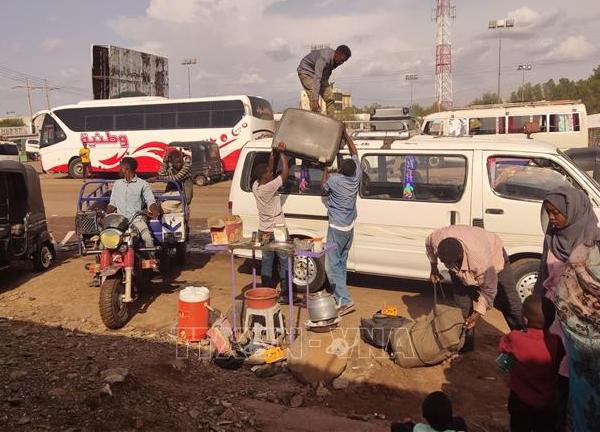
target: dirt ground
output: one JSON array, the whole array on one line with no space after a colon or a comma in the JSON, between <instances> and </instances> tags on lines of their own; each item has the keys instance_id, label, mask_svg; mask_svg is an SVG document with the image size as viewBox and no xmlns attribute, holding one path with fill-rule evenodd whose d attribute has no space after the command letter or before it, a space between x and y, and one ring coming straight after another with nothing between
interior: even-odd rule
<instances>
[{"instance_id":1,"label":"dirt ground","mask_svg":"<svg viewBox=\"0 0 600 432\"><path fill-rule=\"evenodd\" d=\"M105 431L139 430L350 431L387 431L391 420L409 417L419 419L421 401L431 391L442 389L452 398L456 415L464 416L472 431L501 431L509 429L506 408L507 391L503 377L495 368L497 340L507 329L498 311L492 311L478 327L476 352L435 367L407 370L399 368L382 352L369 347L355 337L360 317L368 317L384 304L396 304L405 316L416 318L427 312L433 303L431 288L427 283L349 274L350 289L358 310L342 320L349 346L356 341L344 376L348 385L342 389L314 389L299 383L284 369L275 367L269 376L258 375L246 368L235 371L221 369L199 355L195 348L187 352L174 339L177 316L177 291L186 285L201 284L210 288L212 305L226 311L230 305L229 259L222 255L190 254L187 264L178 275L166 281L155 279L150 290L142 295L138 310L125 329L107 332L100 319L98 309L98 289L89 287L84 265L90 258L63 254L52 269L44 274L34 274L28 264L20 264L0 276L0 430ZM73 228L76 200L81 181L42 175L42 185L50 227L58 241ZM192 210L193 230L198 232L205 227L207 217L221 215L226 211L229 182L196 189ZM101 372L119 366L128 371L123 381L106 386ZM236 259L238 288L251 284L250 264ZM298 327L306 318L305 309L296 307Z\"/></svg>"}]
</instances>

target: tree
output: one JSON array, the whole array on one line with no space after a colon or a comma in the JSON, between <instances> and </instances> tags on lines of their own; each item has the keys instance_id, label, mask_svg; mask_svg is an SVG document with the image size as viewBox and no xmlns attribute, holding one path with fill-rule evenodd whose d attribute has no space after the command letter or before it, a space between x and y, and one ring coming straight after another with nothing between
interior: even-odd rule
<instances>
[{"instance_id":1,"label":"tree","mask_svg":"<svg viewBox=\"0 0 600 432\"><path fill-rule=\"evenodd\" d=\"M25 126L25 123L24 123L22 118L8 118L0 120L0 127L16 127Z\"/></svg>"},{"instance_id":2,"label":"tree","mask_svg":"<svg viewBox=\"0 0 600 432\"><path fill-rule=\"evenodd\" d=\"M472 101L469 105L485 105L501 103L501 102L495 93L489 92L485 92L481 97L476 99Z\"/></svg>"}]
</instances>

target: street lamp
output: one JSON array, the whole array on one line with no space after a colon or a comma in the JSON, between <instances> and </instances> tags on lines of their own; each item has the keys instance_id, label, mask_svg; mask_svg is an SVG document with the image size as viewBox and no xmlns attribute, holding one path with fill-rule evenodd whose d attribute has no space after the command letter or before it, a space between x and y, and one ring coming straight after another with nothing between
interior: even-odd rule
<instances>
[{"instance_id":1,"label":"street lamp","mask_svg":"<svg viewBox=\"0 0 600 432\"><path fill-rule=\"evenodd\" d=\"M488 25L488 29L493 30L498 30L499 43L498 46L498 74L497 93L497 97L500 102L501 100L500 92L501 82L501 40L502 30L514 27L514 20L510 19L501 19L497 20L490 20Z\"/></svg>"},{"instance_id":2,"label":"street lamp","mask_svg":"<svg viewBox=\"0 0 600 432\"><path fill-rule=\"evenodd\" d=\"M413 103L413 85L414 81L418 80L418 74L414 73L410 73L412 74L405 74L405 80L406 80L410 82L410 87L411 91L410 96L410 106L412 109Z\"/></svg>"},{"instance_id":3,"label":"street lamp","mask_svg":"<svg viewBox=\"0 0 600 432\"><path fill-rule=\"evenodd\" d=\"M190 74L191 66L196 64L198 59L194 58L187 58L189 59L184 59L181 63L181 65L187 66L188 76L188 98L191 98L191 81Z\"/></svg>"},{"instance_id":4,"label":"street lamp","mask_svg":"<svg viewBox=\"0 0 600 432\"><path fill-rule=\"evenodd\" d=\"M522 76L521 97L521 102L524 102L524 90L525 72L527 71L531 71L532 69L532 65L530 64L519 64L517 68L517 71L522 71Z\"/></svg>"}]
</instances>

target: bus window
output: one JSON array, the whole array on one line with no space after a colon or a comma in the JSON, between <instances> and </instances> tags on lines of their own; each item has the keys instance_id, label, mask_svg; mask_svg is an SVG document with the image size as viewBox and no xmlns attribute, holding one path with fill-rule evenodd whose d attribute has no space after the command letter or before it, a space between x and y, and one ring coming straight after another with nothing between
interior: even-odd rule
<instances>
[{"instance_id":1,"label":"bus window","mask_svg":"<svg viewBox=\"0 0 600 432\"><path fill-rule=\"evenodd\" d=\"M46 115L42 124L41 133L40 148L46 147L60 142L65 140L66 136L64 132L56 122L50 115Z\"/></svg>"},{"instance_id":2,"label":"bus window","mask_svg":"<svg viewBox=\"0 0 600 432\"><path fill-rule=\"evenodd\" d=\"M274 120L272 108L270 103L264 99L256 97L249 97L251 105L252 112L252 116L253 116L262 120Z\"/></svg>"}]
</instances>

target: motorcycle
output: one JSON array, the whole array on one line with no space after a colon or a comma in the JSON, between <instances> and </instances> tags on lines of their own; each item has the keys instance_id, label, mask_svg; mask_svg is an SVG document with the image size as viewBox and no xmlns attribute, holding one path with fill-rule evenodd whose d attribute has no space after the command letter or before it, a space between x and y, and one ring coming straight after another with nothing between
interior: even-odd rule
<instances>
[{"instance_id":1,"label":"motorcycle","mask_svg":"<svg viewBox=\"0 0 600 432\"><path fill-rule=\"evenodd\" d=\"M117 329L123 327L130 317L130 306L137 298L138 292L143 288L151 273L157 266L157 260L146 254L155 252L156 248L149 248L143 247L141 239L132 224L135 219L144 213L138 212L130 219L118 214L110 214L105 217L102 223L103 228L98 239L101 248L98 261L93 269L99 280L100 290L99 308L103 323L110 329Z\"/></svg>"},{"instance_id":2,"label":"motorcycle","mask_svg":"<svg viewBox=\"0 0 600 432\"><path fill-rule=\"evenodd\" d=\"M80 192L78 203L76 222L76 230L81 255L96 255L95 263L86 264L86 269L93 277L92 285L100 288L99 304L101 318L106 327L110 329L122 328L128 321L132 313L132 305L152 277L153 270L158 270L165 275L169 270L184 262L189 234L189 212L184 193L176 183L166 181L161 183L173 183L171 192L153 191L157 203L166 208L169 201L172 207L174 203L181 203L170 210L164 210L159 219L149 219L148 224L156 246L152 248L145 248L137 230L131 225L135 219L145 215L146 211L138 212L130 219L115 213L105 215L110 198L112 181L93 180L85 183Z\"/></svg>"}]
</instances>

